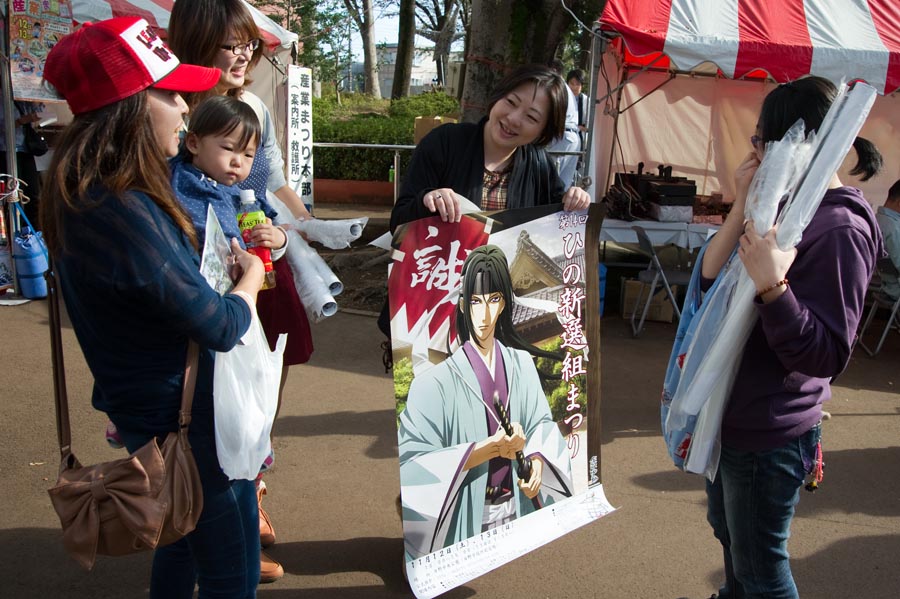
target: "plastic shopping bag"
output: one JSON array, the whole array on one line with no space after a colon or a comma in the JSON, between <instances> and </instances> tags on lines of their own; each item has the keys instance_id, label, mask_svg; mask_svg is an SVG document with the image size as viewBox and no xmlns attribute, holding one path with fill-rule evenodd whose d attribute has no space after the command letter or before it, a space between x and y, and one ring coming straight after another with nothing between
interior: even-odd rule
<instances>
[{"instance_id":1,"label":"plastic shopping bag","mask_svg":"<svg viewBox=\"0 0 900 599\"><path fill-rule=\"evenodd\" d=\"M220 465L229 479L255 479L263 462L271 451L270 434L276 411L282 367L282 359L287 337L286 333L279 335L275 351L271 351L258 318L254 312L250 327L238 345L228 352L216 354L213 386L216 446Z\"/></svg>"}]
</instances>

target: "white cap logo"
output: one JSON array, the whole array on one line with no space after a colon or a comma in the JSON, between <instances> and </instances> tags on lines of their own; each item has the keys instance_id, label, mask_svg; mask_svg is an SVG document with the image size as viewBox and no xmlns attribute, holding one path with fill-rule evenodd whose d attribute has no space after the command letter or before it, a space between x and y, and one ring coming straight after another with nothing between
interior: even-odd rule
<instances>
[{"instance_id":1,"label":"white cap logo","mask_svg":"<svg viewBox=\"0 0 900 599\"><path fill-rule=\"evenodd\" d=\"M146 20L141 19L137 21L130 27L121 33L121 37L133 50L144 65L154 82L158 82L173 71L179 64L179 60L168 49Z\"/></svg>"}]
</instances>

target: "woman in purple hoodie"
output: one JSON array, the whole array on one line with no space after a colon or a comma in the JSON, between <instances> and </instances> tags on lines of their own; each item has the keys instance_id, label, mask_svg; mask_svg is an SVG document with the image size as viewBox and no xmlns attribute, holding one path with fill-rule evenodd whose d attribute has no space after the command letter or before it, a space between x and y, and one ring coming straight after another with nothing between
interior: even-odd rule
<instances>
[{"instance_id":1,"label":"woman in purple hoodie","mask_svg":"<svg viewBox=\"0 0 900 599\"><path fill-rule=\"evenodd\" d=\"M714 598L798 598L798 592L791 573L787 548L790 526L804 478L821 463L821 429L822 403L831 397L830 379L840 373L848 363L855 334L864 306L864 297L877 260L883 253L883 243L872 209L858 189L845 186L835 174L818 209L796 248L784 252L777 247L774 228L762 237L742 221L749 184L758 167L767 142L780 139L797 120L803 118L807 132L818 129L838 91L830 81L812 75L775 88L764 101L752 141L754 149L735 172L737 195L730 217L710 243L701 264L705 287L710 286L737 244L738 254L757 290L756 307L759 317L746 346L722 424L720 463L715 481L707 484L708 520L724 551L726 581ZM852 173L866 180L880 170L882 158L873 144L858 137L854 144L859 160Z\"/></svg>"}]
</instances>

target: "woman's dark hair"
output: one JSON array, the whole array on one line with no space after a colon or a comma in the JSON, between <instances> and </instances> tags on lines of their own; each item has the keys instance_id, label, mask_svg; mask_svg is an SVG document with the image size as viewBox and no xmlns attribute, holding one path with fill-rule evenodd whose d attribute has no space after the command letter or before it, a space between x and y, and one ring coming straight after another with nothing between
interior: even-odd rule
<instances>
[{"instance_id":1,"label":"woman's dark hair","mask_svg":"<svg viewBox=\"0 0 900 599\"><path fill-rule=\"evenodd\" d=\"M94 205L89 192L94 186L102 186L123 202L127 202L131 191L143 192L166 213L197 247L196 233L190 218L177 200L170 184L170 173L166 157L155 132L150 118L147 97L149 92L144 90L114 103L89 112L76 115L60 136L41 193L40 216L44 238L52 255L58 256L66 247L65 216L67 212L83 212Z\"/></svg>"},{"instance_id":2,"label":"woman's dark hair","mask_svg":"<svg viewBox=\"0 0 900 599\"><path fill-rule=\"evenodd\" d=\"M261 34L251 14L247 9L242 0L178 0L173 6L169 21L167 42L170 48L180 61L208 67L212 65L226 40L232 34L240 38L237 42L262 38ZM216 92L212 91L198 94L183 94L189 106L194 107L203 99ZM262 55L264 44L261 43L254 53L247 67L248 72L258 63ZM237 96L241 90L229 90L228 95ZM249 79L245 79L245 86L250 83Z\"/></svg>"},{"instance_id":3,"label":"woman's dark hair","mask_svg":"<svg viewBox=\"0 0 900 599\"><path fill-rule=\"evenodd\" d=\"M550 105L545 126L540 135L532 144L536 146L544 146L550 143L555 139L562 137L565 131L565 122L569 93L566 82L562 80L561 76L548 67L542 65L532 64L518 67L499 82L489 99L487 109L489 113L497 102L503 99L518 87L525 84L535 84L535 94L538 89L542 89L547 93Z\"/></svg>"},{"instance_id":4,"label":"woman's dark hair","mask_svg":"<svg viewBox=\"0 0 900 599\"><path fill-rule=\"evenodd\" d=\"M797 120L803 119L807 134L818 129L837 94L837 87L828 80L817 76L808 76L776 87L766 97L762 106L757 127L763 142L780 140ZM873 143L858 136L853 144L858 156L858 162L851 172L852 175L862 175L861 180L866 181L879 172L883 165L883 158Z\"/></svg>"},{"instance_id":5,"label":"woman's dark hair","mask_svg":"<svg viewBox=\"0 0 900 599\"><path fill-rule=\"evenodd\" d=\"M475 343L480 345L477 339L473 338L470 332L473 328L469 301L472 295L500 292L505 302L505 307L499 316L495 331L495 338L508 347L524 350L536 357L545 357L558 360L561 358L557 353L541 349L525 341L514 328L512 320L514 301L514 294L506 257L503 251L495 245L484 245L473 250L466 259L462 269L462 286L456 322L456 329L461 343L471 338Z\"/></svg>"},{"instance_id":6,"label":"woman's dark hair","mask_svg":"<svg viewBox=\"0 0 900 599\"><path fill-rule=\"evenodd\" d=\"M228 136L238 127L242 127L237 150L244 150L252 140L259 146L261 135L261 128L259 120L254 110L247 104L235 98L228 96L215 96L206 99L196 108L191 117L189 133L199 137L214 135Z\"/></svg>"}]
</instances>

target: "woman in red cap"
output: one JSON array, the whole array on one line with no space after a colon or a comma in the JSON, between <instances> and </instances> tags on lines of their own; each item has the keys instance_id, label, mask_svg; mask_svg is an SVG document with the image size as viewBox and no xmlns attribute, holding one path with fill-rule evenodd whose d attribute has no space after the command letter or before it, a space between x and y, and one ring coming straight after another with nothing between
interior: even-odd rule
<instances>
[{"instance_id":1,"label":"woman in red cap","mask_svg":"<svg viewBox=\"0 0 900 599\"><path fill-rule=\"evenodd\" d=\"M286 183L283 158L269 110L259 98L245 89L250 72L262 56L263 44L260 31L243 0L178 0L173 7L168 29L168 40L176 54L188 62L218 68L223 72L217 86L210 92L236 97L252 107L260 120L262 136L249 176L237 186L255 191L256 199L271 219L275 213L266 200L267 191L273 193L290 211L295 219L308 219L310 215L295 191ZM279 396L279 406L290 366L307 362L313 350L312 338L306 313L297 293L293 275L286 260L275 261L276 286L261 293L259 297L258 314L272 350L280 333L288 333L283 359L282 377ZM261 582L271 582L283 576L283 566L261 551ZM259 506L261 546L266 547L275 542L275 533L268 514ZM190 106L195 107L207 94L192 94L186 98ZM266 485L258 477L258 498L260 502L266 491ZM270 456L261 467L260 475L273 464L274 456Z\"/></svg>"},{"instance_id":2,"label":"woman in red cap","mask_svg":"<svg viewBox=\"0 0 900 599\"><path fill-rule=\"evenodd\" d=\"M200 597L254 598L259 573L257 504L253 481L229 481L218 466L214 436L212 386L214 351L229 351L248 329L264 270L260 260L232 245L243 273L232 292L220 297L200 275L195 230L170 187L167 159L177 153L186 105L179 92L198 92L212 88L219 80L218 70L181 64L143 19L124 17L85 26L60 41L47 56L44 78L66 99L74 115L56 149L40 208L44 234L61 278L61 287L72 325L95 380L92 404L112 419L130 452L177 428L188 340L193 340L201 347L189 435L203 488L203 510L195 530L179 541L156 550L150 586L151 598L191 598L198 582Z\"/></svg>"}]
</instances>

